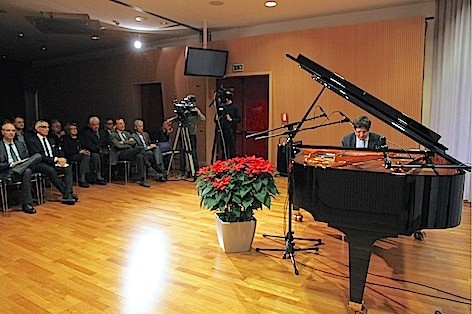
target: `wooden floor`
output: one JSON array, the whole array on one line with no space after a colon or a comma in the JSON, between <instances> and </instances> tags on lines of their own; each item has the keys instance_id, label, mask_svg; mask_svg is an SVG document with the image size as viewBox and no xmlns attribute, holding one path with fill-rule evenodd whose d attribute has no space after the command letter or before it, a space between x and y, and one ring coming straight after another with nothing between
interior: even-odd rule
<instances>
[{"instance_id":1,"label":"wooden floor","mask_svg":"<svg viewBox=\"0 0 472 314\"><path fill-rule=\"evenodd\" d=\"M349 296L347 243L340 239L340 232L314 221L310 214L304 211L304 222L294 222L295 236L321 238L325 244L318 253L297 252L295 258L301 275L295 277L290 259L281 259L281 252L255 252L256 247L283 248L283 242L261 237L263 233L283 235L285 231L286 178L276 178L281 192L272 209L256 212L258 222L253 248L250 252L226 254L218 247L212 212L199 207L199 200L192 181L155 182L149 190L136 184L96 186L87 189L75 188L81 199L74 207L51 201L37 207L38 214L28 215L17 211L0 216L0 313L351 313L346 306ZM409 236L376 242L372 258L364 299L370 313L471 313L471 207L466 203L463 212L463 222L459 227L447 230L428 230L425 241L418 241Z\"/></svg>"}]
</instances>

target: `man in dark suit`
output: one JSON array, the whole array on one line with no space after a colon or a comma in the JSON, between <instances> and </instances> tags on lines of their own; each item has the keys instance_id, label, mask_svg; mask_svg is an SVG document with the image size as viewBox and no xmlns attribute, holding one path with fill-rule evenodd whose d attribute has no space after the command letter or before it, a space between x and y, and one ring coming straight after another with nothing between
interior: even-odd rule
<instances>
[{"instance_id":1,"label":"man in dark suit","mask_svg":"<svg viewBox=\"0 0 472 314\"><path fill-rule=\"evenodd\" d=\"M164 166L162 153L156 143L152 143L152 141L148 133L144 131L144 124L142 120L136 119L134 122L134 131L132 135L136 142L136 145L144 148L146 154L146 158L148 159L152 166L158 173L157 179L162 182L164 182L167 180Z\"/></svg>"},{"instance_id":2,"label":"man in dark suit","mask_svg":"<svg viewBox=\"0 0 472 314\"><path fill-rule=\"evenodd\" d=\"M26 147L25 143L14 139L16 134L16 127L11 123L6 123L2 125L2 136L3 138L0 144L0 174L6 181L21 182L21 194L22 208L23 212L30 214L37 213L33 205L31 181L32 174L32 170L31 168L41 160L41 155L37 154L30 156Z\"/></svg>"},{"instance_id":3,"label":"man in dark suit","mask_svg":"<svg viewBox=\"0 0 472 314\"><path fill-rule=\"evenodd\" d=\"M73 175L71 167L63 156L58 146L53 139L48 138L49 128L48 122L43 120L38 120L35 125L36 136L28 137L26 143L30 154L39 154L43 157L38 164L34 165L33 170L46 175L54 186L59 190L62 195L62 203L70 205L74 205L78 199L77 195L73 194L72 186L73 184ZM58 178L58 173L64 173L64 183Z\"/></svg>"},{"instance_id":4,"label":"man in dark suit","mask_svg":"<svg viewBox=\"0 0 472 314\"><path fill-rule=\"evenodd\" d=\"M146 179L146 172L148 177L158 177L156 171L152 168L150 163L146 157L144 148L136 145L136 140L132 137L130 132L126 131L126 125L123 118L118 118L115 122L115 130L109 136L111 142L110 163L112 165L116 164L117 160L124 160L137 162L138 170L138 178L142 187L150 187L149 183Z\"/></svg>"},{"instance_id":5,"label":"man in dark suit","mask_svg":"<svg viewBox=\"0 0 472 314\"><path fill-rule=\"evenodd\" d=\"M343 138L342 143L343 147L355 148L359 148L376 149L382 146L381 136L375 133L370 132L371 122L369 118L365 116L361 116L353 121L354 132L347 135Z\"/></svg>"},{"instance_id":6,"label":"man in dark suit","mask_svg":"<svg viewBox=\"0 0 472 314\"><path fill-rule=\"evenodd\" d=\"M99 154L100 158L99 169L93 169L96 176L94 180L96 184L103 185L107 185L103 177L103 170L108 164L108 159L110 151L110 147L111 143L109 137L109 133L103 129L100 128L100 119L96 116L91 116L88 121L88 125L86 129L79 135L83 148L88 150L92 153Z\"/></svg>"}]
</instances>

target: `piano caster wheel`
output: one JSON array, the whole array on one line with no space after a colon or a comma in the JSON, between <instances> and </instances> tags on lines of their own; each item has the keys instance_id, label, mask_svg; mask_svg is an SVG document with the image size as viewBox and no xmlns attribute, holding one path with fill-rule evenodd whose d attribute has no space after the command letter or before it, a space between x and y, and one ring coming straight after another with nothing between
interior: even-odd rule
<instances>
[{"instance_id":1,"label":"piano caster wheel","mask_svg":"<svg viewBox=\"0 0 472 314\"><path fill-rule=\"evenodd\" d=\"M423 241L425 237L426 236L424 232L420 231L416 231L414 234L414 238L417 240Z\"/></svg>"},{"instance_id":2,"label":"piano caster wheel","mask_svg":"<svg viewBox=\"0 0 472 314\"><path fill-rule=\"evenodd\" d=\"M295 221L300 222L304 221L303 220L303 215L299 213L295 213L294 216Z\"/></svg>"},{"instance_id":3,"label":"piano caster wheel","mask_svg":"<svg viewBox=\"0 0 472 314\"><path fill-rule=\"evenodd\" d=\"M367 314L367 309L364 305L363 303L358 303L350 301L349 301L348 305L349 309L353 311L353 313L360 314Z\"/></svg>"}]
</instances>

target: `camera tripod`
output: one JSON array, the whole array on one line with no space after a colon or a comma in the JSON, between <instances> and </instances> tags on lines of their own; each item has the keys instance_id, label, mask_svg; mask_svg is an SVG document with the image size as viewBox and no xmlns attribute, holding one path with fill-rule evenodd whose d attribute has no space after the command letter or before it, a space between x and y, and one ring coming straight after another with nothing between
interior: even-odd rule
<instances>
[{"instance_id":1,"label":"camera tripod","mask_svg":"<svg viewBox=\"0 0 472 314\"><path fill-rule=\"evenodd\" d=\"M196 177L196 173L194 161L193 150L187 123L185 121L181 121L179 124L174 142L172 149L172 153L170 159L167 171L167 175L169 175L172 164L173 159L176 151L180 151L180 153L184 153L187 160L189 164L192 177L194 178ZM184 158L181 155L180 158ZM184 169L180 169L181 171Z\"/></svg>"},{"instance_id":2,"label":"camera tripod","mask_svg":"<svg viewBox=\"0 0 472 314\"><path fill-rule=\"evenodd\" d=\"M218 153L218 148L222 148L221 149L223 153L223 159L226 160L228 159L226 144L221 125L221 119L223 118L221 114L217 113L215 121L215 128L213 145L212 150L212 157L211 162L212 164L215 160Z\"/></svg>"}]
</instances>

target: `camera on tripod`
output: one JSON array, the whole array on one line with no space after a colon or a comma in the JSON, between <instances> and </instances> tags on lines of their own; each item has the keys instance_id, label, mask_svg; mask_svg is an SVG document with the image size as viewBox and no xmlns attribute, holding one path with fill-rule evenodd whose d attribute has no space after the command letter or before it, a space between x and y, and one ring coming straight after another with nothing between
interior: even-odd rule
<instances>
[{"instance_id":1,"label":"camera on tripod","mask_svg":"<svg viewBox=\"0 0 472 314\"><path fill-rule=\"evenodd\" d=\"M177 115L169 120L173 122L176 118L177 119L181 121L185 121L189 116L197 116L198 112L196 108L196 97L193 95L189 95L180 100L174 100L174 104L173 102L174 107L173 111Z\"/></svg>"}]
</instances>

